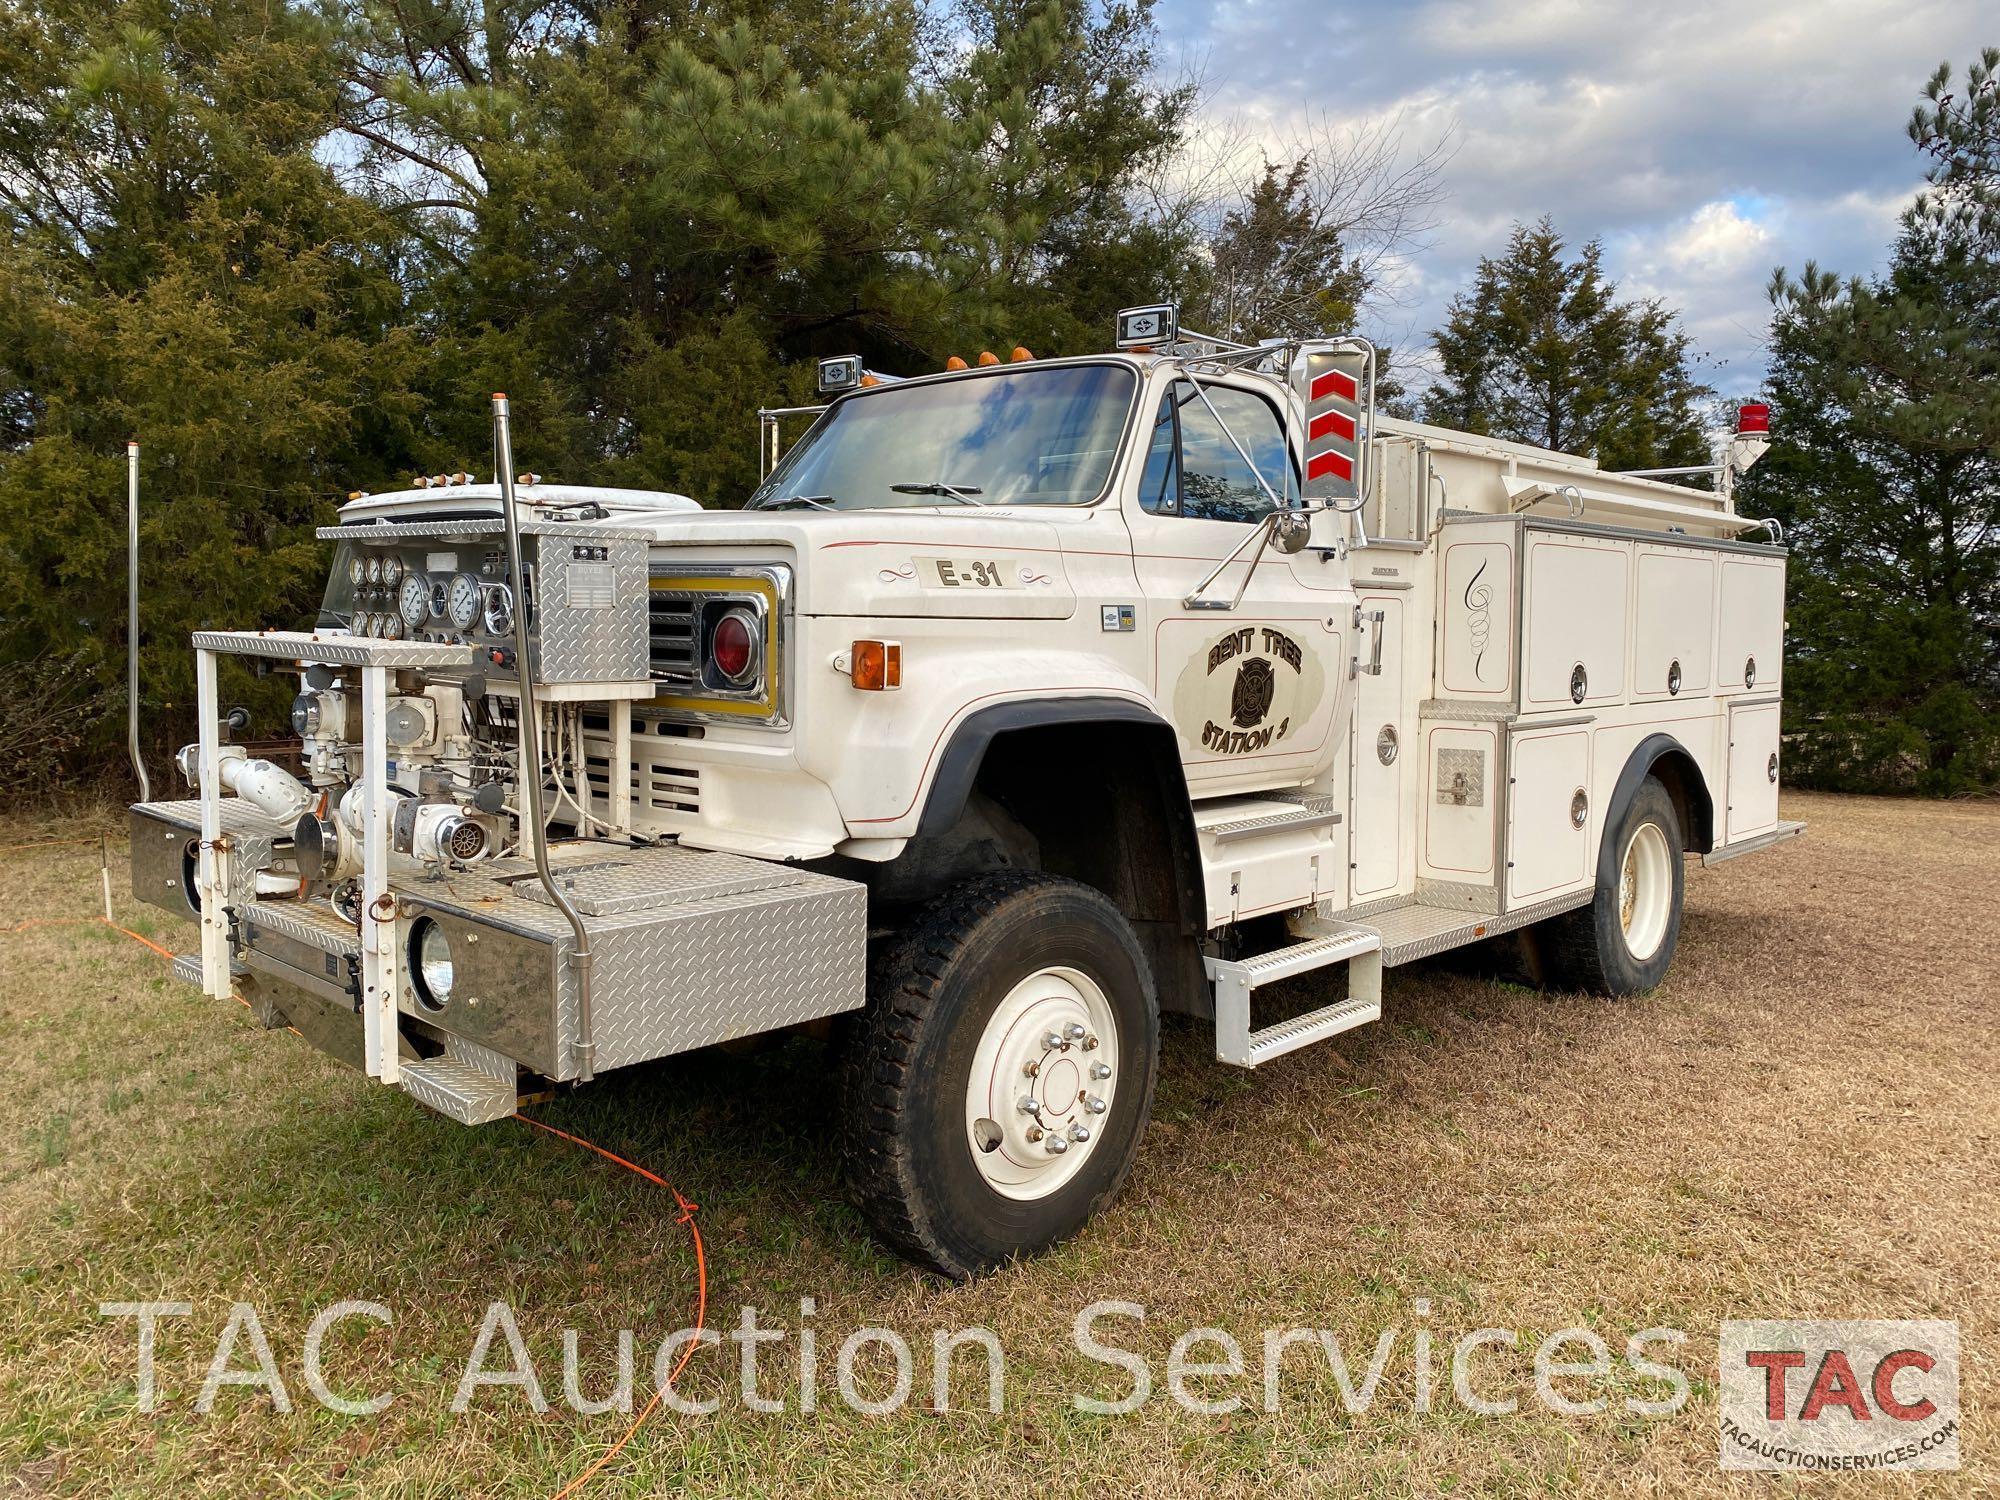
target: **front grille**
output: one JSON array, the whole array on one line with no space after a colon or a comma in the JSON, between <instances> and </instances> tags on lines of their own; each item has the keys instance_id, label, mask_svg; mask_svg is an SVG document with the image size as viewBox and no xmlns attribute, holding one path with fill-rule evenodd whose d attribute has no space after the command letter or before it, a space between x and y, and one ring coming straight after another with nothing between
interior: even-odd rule
<instances>
[{"instance_id":1,"label":"front grille","mask_svg":"<svg viewBox=\"0 0 2000 1500\"><path fill-rule=\"evenodd\" d=\"M696 632L697 599L693 596L653 589L649 602L650 671L655 679L692 684L698 679Z\"/></svg>"}]
</instances>

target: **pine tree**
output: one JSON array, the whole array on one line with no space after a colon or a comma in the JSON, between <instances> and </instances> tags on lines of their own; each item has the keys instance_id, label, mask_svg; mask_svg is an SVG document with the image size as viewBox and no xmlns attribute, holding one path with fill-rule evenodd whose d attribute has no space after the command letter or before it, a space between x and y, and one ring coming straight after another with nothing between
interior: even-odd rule
<instances>
[{"instance_id":1,"label":"pine tree","mask_svg":"<svg viewBox=\"0 0 2000 1500\"><path fill-rule=\"evenodd\" d=\"M1773 281L1771 393L1775 439L1770 455L1744 481L1739 508L1778 515L1788 526L1793 554L1786 702L1793 779L1839 789L1950 795L2000 787L2000 349L2000 278L1959 215L1937 220L1919 207L1908 215L1889 269L1877 279L1844 282L1810 264L1795 280L1781 272Z\"/></svg>"},{"instance_id":2,"label":"pine tree","mask_svg":"<svg viewBox=\"0 0 2000 1500\"><path fill-rule=\"evenodd\" d=\"M1697 464L1706 459L1698 407L1711 392L1689 372L1690 343L1673 314L1656 301L1622 301L1602 270L1602 246L1589 241L1573 260L1550 219L1515 227L1503 257L1481 259L1472 288L1451 301L1445 325L1432 335L1442 377L1424 399L1425 421L1593 457L1607 469Z\"/></svg>"}]
</instances>

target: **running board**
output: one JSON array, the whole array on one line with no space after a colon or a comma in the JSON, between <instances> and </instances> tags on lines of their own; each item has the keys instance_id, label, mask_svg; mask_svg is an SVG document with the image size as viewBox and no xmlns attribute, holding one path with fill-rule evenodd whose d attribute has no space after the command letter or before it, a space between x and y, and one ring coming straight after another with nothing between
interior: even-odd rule
<instances>
[{"instance_id":1,"label":"running board","mask_svg":"<svg viewBox=\"0 0 2000 1500\"><path fill-rule=\"evenodd\" d=\"M1382 967L1379 936L1373 930L1324 921L1313 936L1283 948L1242 960L1203 959L1214 988L1217 1060L1251 1069L1296 1050L1380 1018ZM1345 963L1349 965L1349 995L1342 1000L1259 1030L1251 1030L1251 998L1256 989L1289 977Z\"/></svg>"},{"instance_id":2,"label":"running board","mask_svg":"<svg viewBox=\"0 0 2000 1500\"><path fill-rule=\"evenodd\" d=\"M1704 866L1712 866L1743 855L1760 851L1803 834L1806 826L1802 821L1779 822L1767 832L1740 840L1733 844L1720 846L1703 855L1702 862Z\"/></svg>"}]
</instances>

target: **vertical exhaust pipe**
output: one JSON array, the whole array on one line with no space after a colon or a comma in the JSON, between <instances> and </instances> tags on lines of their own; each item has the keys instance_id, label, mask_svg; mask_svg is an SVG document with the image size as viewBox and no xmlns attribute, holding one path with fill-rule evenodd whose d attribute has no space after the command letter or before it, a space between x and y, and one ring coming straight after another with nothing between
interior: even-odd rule
<instances>
[{"instance_id":1,"label":"vertical exhaust pipe","mask_svg":"<svg viewBox=\"0 0 2000 1500\"><path fill-rule=\"evenodd\" d=\"M574 936L572 963L577 974L579 1036L576 1047L580 1081L590 1081L594 1075L594 1042L592 996L592 959L589 934L577 910L554 881L548 861L542 792L539 708L534 696L535 674L530 653L527 598L516 500L508 397L503 393L493 394L494 445L503 512L510 582L517 595L513 618L513 646L520 693L518 720L529 840L537 875L553 903L569 924Z\"/></svg>"},{"instance_id":2,"label":"vertical exhaust pipe","mask_svg":"<svg viewBox=\"0 0 2000 1500\"><path fill-rule=\"evenodd\" d=\"M138 508L139 486L139 444L135 438L127 443L128 495L128 577L127 584L128 624L127 637L128 747L142 802L150 801L150 787L141 749L139 722L139 521Z\"/></svg>"}]
</instances>

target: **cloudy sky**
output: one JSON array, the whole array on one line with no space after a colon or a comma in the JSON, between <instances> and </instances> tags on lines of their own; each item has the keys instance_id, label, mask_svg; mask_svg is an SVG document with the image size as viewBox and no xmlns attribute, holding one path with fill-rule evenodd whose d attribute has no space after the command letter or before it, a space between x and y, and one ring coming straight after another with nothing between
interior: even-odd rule
<instances>
[{"instance_id":1,"label":"cloudy sky","mask_svg":"<svg viewBox=\"0 0 2000 1500\"><path fill-rule=\"evenodd\" d=\"M1922 173L1903 128L1930 71L1947 58L1959 74L1981 45L2000 45L2000 9L1987 0L1679 0L1675 3L1587 3L1583 0L1159 0L1158 20L1167 49L1206 76L1209 113L1280 144L1308 111L1351 125L1396 117L1413 152L1449 133L1456 150L1443 174L1447 196L1426 247L1402 269L1396 304L1376 309L1373 333L1407 348L1422 340L1480 255L1498 252L1512 222L1549 213L1573 243L1601 236L1610 268L1626 293L1661 297L1679 310L1707 358L1709 379L1728 394L1754 387L1763 370L1764 284L1775 265L1797 269L1807 258L1848 273L1876 269Z\"/></svg>"}]
</instances>

